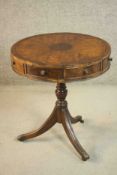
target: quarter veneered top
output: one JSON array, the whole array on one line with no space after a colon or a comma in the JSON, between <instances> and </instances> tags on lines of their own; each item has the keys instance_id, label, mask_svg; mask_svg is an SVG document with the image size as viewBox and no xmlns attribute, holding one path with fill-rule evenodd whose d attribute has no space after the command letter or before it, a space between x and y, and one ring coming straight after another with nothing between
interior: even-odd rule
<instances>
[{"instance_id":1,"label":"quarter veneered top","mask_svg":"<svg viewBox=\"0 0 117 175\"><path fill-rule=\"evenodd\" d=\"M105 41L99 38L88 35L72 33L51 33L53 34L48 34L36 35L22 40L13 45L11 52L12 56L23 61L33 64L36 64L43 67L63 68L72 67L77 67L81 65L87 65L93 63L91 62L96 62L104 58L109 56L111 51L109 44Z\"/></svg>"}]
</instances>

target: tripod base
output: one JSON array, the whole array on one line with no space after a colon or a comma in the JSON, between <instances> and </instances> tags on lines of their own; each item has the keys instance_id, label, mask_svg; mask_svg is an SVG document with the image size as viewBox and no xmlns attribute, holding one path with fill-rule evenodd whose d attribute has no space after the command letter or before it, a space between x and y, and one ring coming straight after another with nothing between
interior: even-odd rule
<instances>
[{"instance_id":1,"label":"tripod base","mask_svg":"<svg viewBox=\"0 0 117 175\"><path fill-rule=\"evenodd\" d=\"M68 108L67 107L67 101L64 100L67 94L67 92L65 84L62 83L58 85L57 88L56 92L58 99L56 103L55 107L51 115L50 116L42 126L38 129L32 132L30 132L26 134L20 135L18 138L19 141L24 141L28 139L36 137L42 134L47 131L53 126L57 123L57 122L62 124L65 131L69 139L75 148L77 152L81 155L82 159L82 160L87 161L85 160L89 159L89 156L83 148L76 137L71 124L79 122L84 123L84 122L81 116L76 116L74 119L69 112Z\"/></svg>"}]
</instances>

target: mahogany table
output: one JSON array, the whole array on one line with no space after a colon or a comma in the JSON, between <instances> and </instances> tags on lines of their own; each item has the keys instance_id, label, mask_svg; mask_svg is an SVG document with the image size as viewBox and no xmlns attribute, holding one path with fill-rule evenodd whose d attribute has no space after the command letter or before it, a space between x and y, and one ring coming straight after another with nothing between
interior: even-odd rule
<instances>
[{"instance_id":1,"label":"mahogany table","mask_svg":"<svg viewBox=\"0 0 117 175\"><path fill-rule=\"evenodd\" d=\"M100 75L109 69L111 60L110 56L111 50L110 45L105 41L99 38L92 36L82 34L72 33L52 33L50 34L43 34L30 37L21 40L13 45L11 49L11 53L12 67L15 72L19 74L27 77L33 79L43 80L47 80L57 82L56 93L57 99L55 107L53 111L49 117L43 125L38 129L32 132L18 136L18 140L23 141L40 135L50 129L53 125L57 123L61 123L69 139L77 151L81 156L84 161L90 158L87 153L83 148L76 137L73 129L71 124L74 123L79 122L83 123L84 121L81 116L73 117L70 113L67 106L67 102L65 99L67 95L66 83L67 81L85 79L93 77Z\"/></svg>"}]
</instances>

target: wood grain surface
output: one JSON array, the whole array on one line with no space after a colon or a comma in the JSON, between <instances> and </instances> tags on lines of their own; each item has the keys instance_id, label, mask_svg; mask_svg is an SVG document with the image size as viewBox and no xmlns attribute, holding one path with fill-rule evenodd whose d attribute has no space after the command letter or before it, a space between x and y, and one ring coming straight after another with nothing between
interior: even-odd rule
<instances>
[{"instance_id":1,"label":"wood grain surface","mask_svg":"<svg viewBox=\"0 0 117 175\"><path fill-rule=\"evenodd\" d=\"M109 59L111 51L110 45L105 41L97 37L82 34L74 33L52 33L50 34L43 34L30 37L21 40L13 45L11 49L11 54L12 64L13 70L20 74L24 75L30 78L35 79L51 80L58 81L58 80L63 81L88 78L97 76L109 69L110 64Z\"/></svg>"}]
</instances>

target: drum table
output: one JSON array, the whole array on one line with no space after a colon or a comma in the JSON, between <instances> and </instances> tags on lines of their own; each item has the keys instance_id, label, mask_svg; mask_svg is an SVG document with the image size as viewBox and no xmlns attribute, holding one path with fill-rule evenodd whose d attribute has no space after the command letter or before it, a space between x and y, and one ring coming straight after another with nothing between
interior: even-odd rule
<instances>
[{"instance_id":1,"label":"drum table","mask_svg":"<svg viewBox=\"0 0 117 175\"><path fill-rule=\"evenodd\" d=\"M11 49L11 53L12 67L15 72L19 74L27 77L32 79L43 80L47 80L57 82L57 86L55 91L57 98L56 104L53 111L49 117L43 125L38 129L32 132L18 136L18 140L23 141L40 135L50 129L53 125L57 123L61 123L69 139L77 151L81 156L84 161L90 158L87 153L83 148L76 137L71 124L79 122L83 123L84 122L81 116L72 117L69 111L67 106L67 102L65 99L67 95L66 82L68 81L85 79L93 77L100 75L109 69L111 60L110 56L111 50L110 45L105 41L99 38L93 36L81 34L73 33L53 33L49 34L43 34L30 37L21 40L13 45Z\"/></svg>"}]
</instances>

